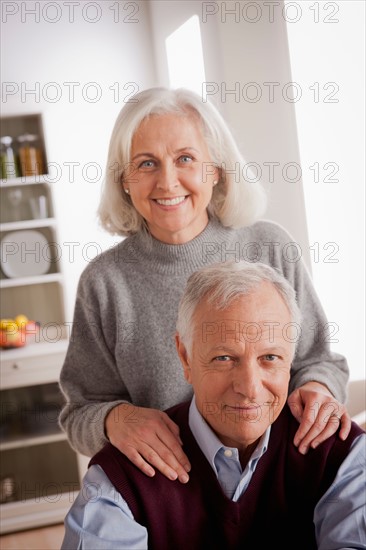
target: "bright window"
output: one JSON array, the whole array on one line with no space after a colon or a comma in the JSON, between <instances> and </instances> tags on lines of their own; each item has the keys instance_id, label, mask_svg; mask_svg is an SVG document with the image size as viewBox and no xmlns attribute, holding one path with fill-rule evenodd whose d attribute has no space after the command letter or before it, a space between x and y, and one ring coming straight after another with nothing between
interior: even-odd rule
<instances>
[{"instance_id":1,"label":"bright window","mask_svg":"<svg viewBox=\"0 0 366 550\"><path fill-rule=\"evenodd\" d=\"M170 35L166 39L166 47L170 85L173 88L183 87L188 88L200 94L202 93L202 84L205 80L205 75L201 36L198 15L194 15Z\"/></svg>"}]
</instances>

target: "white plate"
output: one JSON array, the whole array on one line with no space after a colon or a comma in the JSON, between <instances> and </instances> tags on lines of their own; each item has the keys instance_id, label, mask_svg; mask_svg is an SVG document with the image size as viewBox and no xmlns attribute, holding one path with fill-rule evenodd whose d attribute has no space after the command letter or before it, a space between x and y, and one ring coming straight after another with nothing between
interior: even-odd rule
<instances>
[{"instance_id":1,"label":"white plate","mask_svg":"<svg viewBox=\"0 0 366 550\"><path fill-rule=\"evenodd\" d=\"M1 268L5 275L10 278L34 276L46 274L50 267L50 263L48 247L48 242L44 235L40 232L35 230L25 230L21 231L15 231L8 234L1 240Z\"/></svg>"}]
</instances>

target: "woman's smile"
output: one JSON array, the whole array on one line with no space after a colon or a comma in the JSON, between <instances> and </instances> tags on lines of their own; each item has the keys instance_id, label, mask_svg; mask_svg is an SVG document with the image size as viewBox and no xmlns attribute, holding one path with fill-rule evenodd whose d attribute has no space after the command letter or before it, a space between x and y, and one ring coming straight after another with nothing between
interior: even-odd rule
<instances>
[{"instance_id":1,"label":"woman's smile","mask_svg":"<svg viewBox=\"0 0 366 550\"><path fill-rule=\"evenodd\" d=\"M187 199L188 195L185 196L175 197L170 198L152 199L155 202L160 206L165 207L174 207L182 205ZM167 208L170 209L172 208Z\"/></svg>"}]
</instances>

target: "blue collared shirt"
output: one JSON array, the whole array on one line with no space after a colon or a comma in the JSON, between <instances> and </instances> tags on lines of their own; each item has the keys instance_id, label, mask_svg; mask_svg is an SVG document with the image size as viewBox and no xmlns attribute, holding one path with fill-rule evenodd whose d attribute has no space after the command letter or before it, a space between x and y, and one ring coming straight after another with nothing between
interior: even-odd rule
<instances>
[{"instance_id":1,"label":"blue collared shirt","mask_svg":"<svg viewBox=\"0 0 366 550\"><path fill-rule=\"evenodd\" d=\"M144 550L148 548L148 534L146 528L136 522L126 502L110 482L100 466L92 465L84 477L81 489L65 519L65 535L61 550ZM366 549L366 434L362 434L354 442L349 454L341 466L332 485L319 501L314 512L314 521L318 550ZM267 449L271 428L269 427L260 439L244 471L240 465L238 449L224 446L214 433L198 411L193 397L189 412L189 426L197 442L216 475L224 491L233 501L237 501L243 492L247 489L258 462Z\"/></svg>"}]
</instances>

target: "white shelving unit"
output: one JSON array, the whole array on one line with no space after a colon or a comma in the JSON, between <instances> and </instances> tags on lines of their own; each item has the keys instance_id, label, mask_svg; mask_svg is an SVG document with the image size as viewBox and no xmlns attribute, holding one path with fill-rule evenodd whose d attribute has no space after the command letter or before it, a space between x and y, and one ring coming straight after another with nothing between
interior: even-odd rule
<instances>
[{"instance_id":1,"label":"white shelving unit","mask_svg":"<svg viewBox=\"0 0 366 550\"><path fill-rule=\"evenodd\" d=\"M12 255L22 253L15 246L7 257L7 249L2 250L0 277L0 318L13 318L20 313L40 323L40 330L31 343L19 348L1 349L1 390L2 412L0 435L0 453L1 467L0 494L1 534L54 523L62 522L80 486L80 479L84 472L86 458L78 456L71 448L65 435L58 426L58 416L63 400L58 385L59 376L68 346L64 311L63 278L59 257L53 250L57 244L57 221L54 216L52 189L45 174L1 180L0 241L10 234L29 230L40 232L40 243L47 241L48 272L38 275L27 275L27 262L32 255L31 249L25 255L20 276L10 276L4 262L12 260ZM41 114L33 114L1 118L1 136L8 135L14 138L22 133L38 134L45 167L47 166L46 151ZM41 197L45 207L38 217L31 207L32 199L37 201ZM10 196L15 189L20 202L14 206Z\"/></svg>"}]
</instances>

